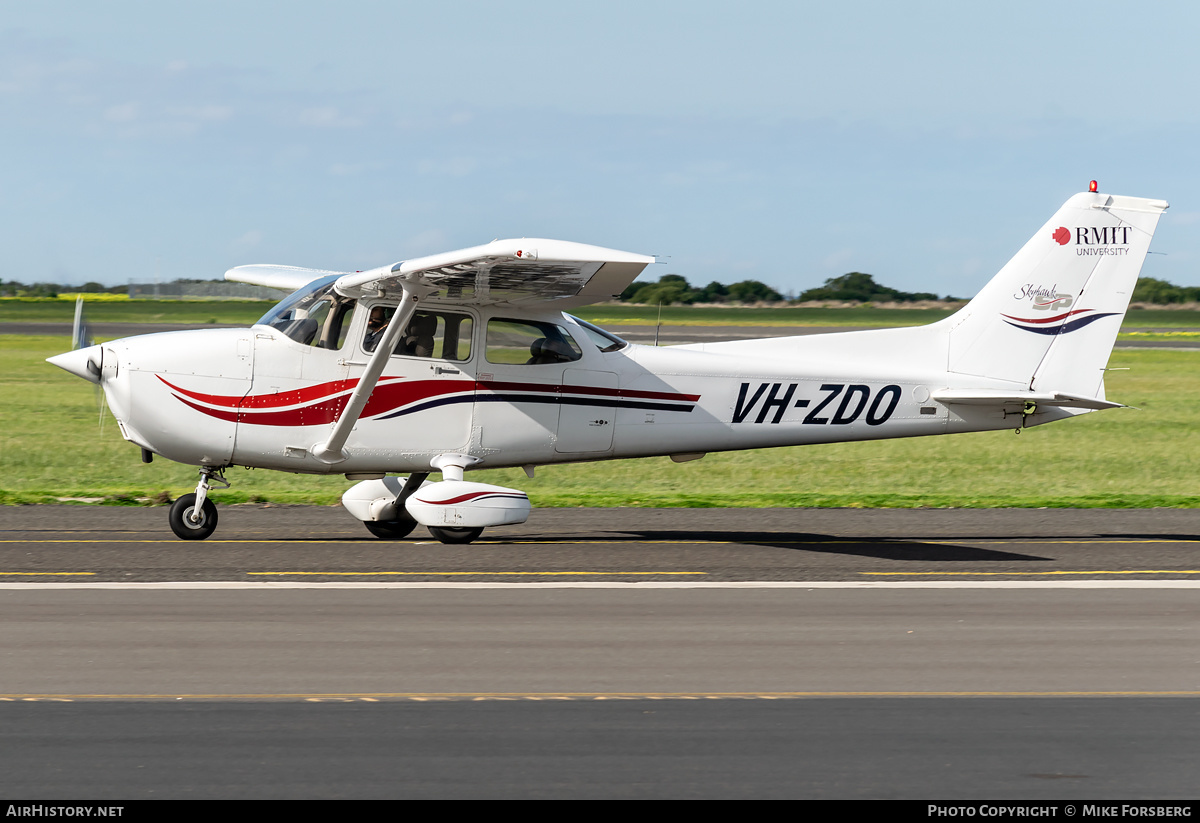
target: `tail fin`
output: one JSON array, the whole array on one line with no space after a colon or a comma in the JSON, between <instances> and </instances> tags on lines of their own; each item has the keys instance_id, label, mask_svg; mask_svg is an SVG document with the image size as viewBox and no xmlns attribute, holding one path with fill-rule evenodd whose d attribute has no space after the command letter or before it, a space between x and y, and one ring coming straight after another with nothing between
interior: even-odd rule
<instances>
[{"instance_id":1,"label":"tail fin","mask_svg":"<svg viewBox=\"0 0 1200 823\"><path fill-rule=\"evenodd\" d=\"M1012 382L1014 390L1066 393L1082 397L1103 398L1103 373L1159 218L1168 205L1165 201L1082 192L1072 197L962 310L944 322L949 326L948 371Z\"/></svg>"}]
</instances>

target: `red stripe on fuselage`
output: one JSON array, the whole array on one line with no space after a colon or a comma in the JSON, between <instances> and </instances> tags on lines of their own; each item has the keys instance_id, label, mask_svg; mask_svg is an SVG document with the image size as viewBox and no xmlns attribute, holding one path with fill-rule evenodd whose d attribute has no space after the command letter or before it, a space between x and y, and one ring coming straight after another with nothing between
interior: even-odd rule
<instances>
[{"instance_id":1,"label":"red stripe on fuselage","mask_svg":"<svg viewBox=\"0 0 1200 823\"><path fill-rule=\"evenodd\" d=\"M232 408L277 408L313 402L339 393L352 391L358 383L358 379L341 380L322 383L296 390L258 395L214 395L188 390L174 384L159 375L155 376L172 389L195 400L211 405ZM389 382L405 379L397 376L380 378L380 386Z\"/></svg>"},{"instance_id":2,"label":"red stripe on fuselage","mask_svg":"<svg viewBox=\"0 0 1200 823\"><path fill-rule=\"evenodd\" d=\"M358 380L333 381L297 390L263 395L236 396L216 395L187 390L173 384L160 375L159 379L176 393L175 397L193 409L218 419L258 425L295 427L327 424L338 420ZM456 380L406 380L401 377L385 377L375 388L361 414L366 419L392 412L405 406L438 397L480 390L494 392L525 392L560 396L566 394L599 397L696 402L701 396L678 393L539 383Z\"/></svg>"}]
</instances>

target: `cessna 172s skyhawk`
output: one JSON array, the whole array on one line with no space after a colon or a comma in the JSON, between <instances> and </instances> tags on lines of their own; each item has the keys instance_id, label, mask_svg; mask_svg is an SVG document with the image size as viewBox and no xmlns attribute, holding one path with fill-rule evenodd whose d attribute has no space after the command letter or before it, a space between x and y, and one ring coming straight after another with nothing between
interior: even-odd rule
<instances>
[{"instance_id":1,"label":"cessna 172s skyhawk","mask_svg":"<svg viewBox=\"0 0 1200 823\"><path fill-rule=\"evenodd\" d=\"M314 474L343 473L356 484L343 495L344 506L378 537L404 538L419 523L442 542L470 542L487 526L525 522L531 507L520 490L463 480L465 470L545 464L665 455L682 462L715 451L1018 428L1121 405L1104 399L1104 370L1159 217L1166 202L1099 193L1093 190L1073 196L963 309L929 326L657 348L632 345L563 311L618 295L654 258L545 238L501 241L349 274L262 264L233 268L226 279L295 290L251 328L183 331L126 338L54 356L49 362L103 387L123 436L151 455L200 466L199 485L171 506L169 524L181 539L206 539L218 524L209 490L232 465Z\"/></svg>"}]
</instances>

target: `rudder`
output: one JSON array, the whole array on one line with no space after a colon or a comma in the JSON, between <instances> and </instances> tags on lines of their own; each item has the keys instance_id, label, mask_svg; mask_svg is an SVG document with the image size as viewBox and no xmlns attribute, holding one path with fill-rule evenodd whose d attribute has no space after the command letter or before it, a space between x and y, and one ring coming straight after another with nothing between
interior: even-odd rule
<instances>
[{"instance_id":1,"label":"rudder","mask_svg":"<svg viewBox=\"0 0 1200 823\"><path fill-rule=\"evenodd\" d=\"M1063 392L1088 397L1103 398L1103 374L1159 217L1168 205L1163 201L1087 192L1073 196L962 310L945 322L950 326L947 370L1010 382L1014 389Z\"/></svg>"}]
</instances>

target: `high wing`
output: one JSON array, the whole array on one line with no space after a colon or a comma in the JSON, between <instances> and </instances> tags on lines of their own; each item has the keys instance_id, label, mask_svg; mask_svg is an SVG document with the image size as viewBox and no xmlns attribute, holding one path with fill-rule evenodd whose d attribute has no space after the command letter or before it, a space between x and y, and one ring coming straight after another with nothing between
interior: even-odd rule
<instances>
[{"instance_id":1,"label":"high wing","mask_svg":"<svg viewBox=\"0 0 1200 823\"><path fill-rule=\"evenodd\" d=\"M348 460L344 445L377 384L397 340L414 315L418 304L425 300L476 305L553 302L558 309L598 302L619 295L654 258L590 245L544 239L496 240L486 245L401 262L363 272L342 273L282 266L254 265L227 270L225 279L297 290L322 277L335 278L334 289L345 297L389 296L402 301L399 310L395 312L332 430L322 442L313 445L310 451L320 461L331 464Z\"/></svg>"},{"instance_id":2,"label":"high wing","mask_svg":"<svg viewBox=\"0 0 1200 823\"><path fill-rule=\"evenodd\" d=\"M334 274L342 275L347 273L299 267L267 264L240 265L225 272L224 278L229 281L246 283L293 292L305 286L314 280Z\"/></svg>"},{"instance_id":3,"label":"high wing","mask_svg":"<svg viewBox=\"0 0 1200 823\"><path fill-rule=\"evenodd\" d=\"M653 261L654 257L565 241L531 238L493 241L489 244L410 260L361 272L339 272L290 266L261 264L239 266L226 271L224 279L293 291L317 279L334 274L340 275L335 288L343 296L400 295L403 282L432 289L429 297L444 302L480 305L553 301L565 308L607 300L621 293Z\"/></svg>"},{"instance_id":4,"label":"high wing","mask_svg":"<svg viewBox=\"0 0 1200 823\"><path fill-rule=\"evenodd\" d=\"M405 261L368 271L346 274L336 281L336 290L345 296L400 295L404 283L434 290L428 297L437 301L479 305L552 301L564 308L607 300L621 293L655 258L648 256L572 242L533 238L497 240L485 245Z\"/></svg>"}]
</instances>

